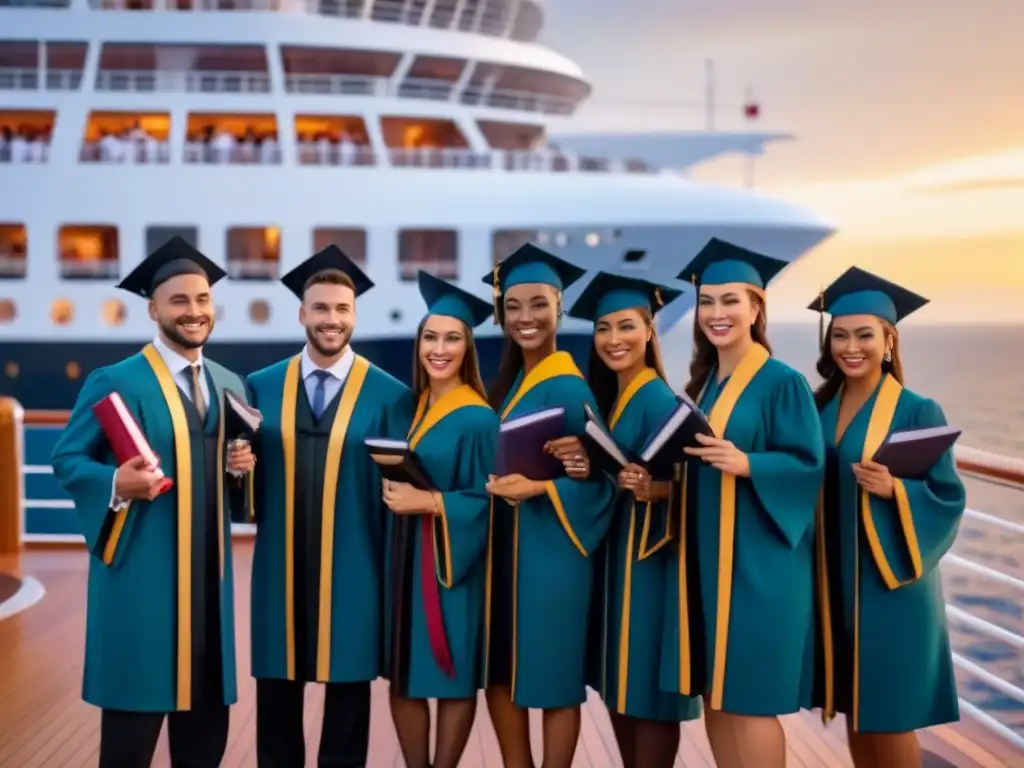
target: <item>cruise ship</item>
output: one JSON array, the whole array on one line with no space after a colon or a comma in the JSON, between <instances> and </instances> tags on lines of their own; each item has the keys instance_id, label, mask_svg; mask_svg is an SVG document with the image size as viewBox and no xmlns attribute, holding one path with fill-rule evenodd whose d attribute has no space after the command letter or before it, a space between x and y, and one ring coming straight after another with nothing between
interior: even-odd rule
<instances>
[{"instance_id":1,"label":"cruise ship","mask_svg":"<svg viewBox=\"0 0 1024 768\"><path fill-rule=\"evenodd\" d=\"M69 408L86 373L136 351L154 333L143 302L115 289L118 279L170 236L179 234L226 268L230 277L214 288L218 316L207 354L243 374L294 352L303 339L294 298L276 279L311 253L334 242L365 269L377 287L360 302L354 347L402 379L410 377L412 337L422 310L414 276L421 267L489 298L481 279L498 259L530 240L580 265L667 280L713 235L792 262L835 230L820 214L747 188L701 184L687 179L687 169L728 152L755 156L788 135L757 130L607 134L581 132L574 118L593 86L577 63L537 42L545 14L537 0L4 0L0 6L0 164L0 393L14 396L26 409ZM566 317L559 343L577 355L586 354L590 327ZM492 370L500 349L500 328L486 327L478 337L484 374ZM662 312L665 328L678 321L694 304L690 292Z\"/></svg>"}]
</instances>

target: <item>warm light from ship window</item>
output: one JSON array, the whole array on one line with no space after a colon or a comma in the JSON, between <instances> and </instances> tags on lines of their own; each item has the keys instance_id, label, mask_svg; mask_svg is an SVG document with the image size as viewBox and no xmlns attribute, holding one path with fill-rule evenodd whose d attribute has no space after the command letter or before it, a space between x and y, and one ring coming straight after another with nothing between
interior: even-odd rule
<instances>
[{"instance_id":1,"label":"warm light from ship window","mask_svg":"<svg viewBox=\"0 0 1024 768\"><path fill-rule=\"evenodd\" d=\"M54 301L51 306L51 320L54 324L63 326L71 323L74 315L74 309L70 300L61 298Z\"/></svg>"},{"instance_id":2,"label":"warm light from ship window","mask_svg":"<svg viewBox=\"0 0 1024 768\"><path fill-rule=\"evenodd\" d=\"M270 305L264 300L260 299L256 299L250 302L249 309L250 318L254 323L261 324L268 322L270 315Z\"/></svg>"},{"instance_id":3,"label":"warm light from ship window","mask_svg":"<svg viewBox=\"0 0 1024 768\"><path fill-rule=\"evenodd\" d=\"M277 250L280 240L280 228L276 227L264 227L264 239L265 245L268 251L273 252Z\"/></svg>"},{"instance_id":4,"label":"warm light from ship window","mask_svg":"<svg viewBox=\"0 0 1024 768\"><path fill-rule=\"evenodd\" d=\"M102 311L103 319L106 324L110 326L115 326L123 324L126 318L126 307L122 301L115 299L109 299L104 302Z\"/></svg>"},{"instance_id":5,"label":"warm light from ship window","mask_svg":"<svg viewBox=\"0 0 1024 768\"><path fill-rule=\"evenodd\" d=\"M424 134L424 126L417 124L413 124L405 127L402 138L402 143L404 148L415 148L420 145Z\"/></svg>"},{"instance_id":6,"label":"warm light from ship window","mask_svg":"<svg viewBox=\"0 0 1024 768\"><path fill-rule=\"evenodd\" d=\"M2 299L0 302L0 323L14 322L17 314L17 309L13 300L9 299Z\"/></svg>"},{"instance_id":7,"label":"warm light from ship window","mask_svg":"<svg viewBox=\"0 0 1024 768\"><path fill-rule=\"evenodd\" d=\"M81 369L79 364L75 361L71 361L66 364L65 370L67 378L74 380L79 378L81 374Z\"/></svg>"},{"instance_id":8,"label":"warm light from ship window","mask_svg":"<svg viewBox=\"0 0 1024 768\"><path fill-rule=\"evenodd\" d=\"M20 368L17 362L12 361L8 361L5 366L5 373L8 378L16 378L20 372Z\"/></svg>"},{"instance_id":9,"label":"warm light from ship window","mask_svg":"<svg viewBox=\"0 0 1024 768\"><path fill-rule=\"evenodd\" d=\"M588 246L592 247L596 247L600 245L601 239L600 234L591 232L587 234L585 239Z\"/></svg>"}]
</instances>

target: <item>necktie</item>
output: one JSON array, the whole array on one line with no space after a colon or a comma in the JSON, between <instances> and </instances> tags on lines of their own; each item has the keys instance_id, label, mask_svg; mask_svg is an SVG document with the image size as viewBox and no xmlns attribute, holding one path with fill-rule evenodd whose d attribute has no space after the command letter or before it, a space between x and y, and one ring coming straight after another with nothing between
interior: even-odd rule
<instances>
[{"instance_id":1,"label":"necktie","mask_svg":"<svg viewBox=\"0 0 1024 768\"><path fill-rule=\"evenodd\" d=\"M312 407L314 417L319 420L325 409L326 403L326 380L333 375L327 371L321 370L315 370L312 375L317 379L316 387L313 394Z\"/></svg>"},{"instance_id":2,"label":"necktie","mask_svg":"<svg viewBox=\"0 0 1024 768\"><path fill-rule=\"evenodd\" d=\"M201 371L202 366L199 362L190 366L192 377L192 392L193 402L199 414L201 420L205 420L207 412L207 406L200 383Z\"/></svg>"}]
</instances>

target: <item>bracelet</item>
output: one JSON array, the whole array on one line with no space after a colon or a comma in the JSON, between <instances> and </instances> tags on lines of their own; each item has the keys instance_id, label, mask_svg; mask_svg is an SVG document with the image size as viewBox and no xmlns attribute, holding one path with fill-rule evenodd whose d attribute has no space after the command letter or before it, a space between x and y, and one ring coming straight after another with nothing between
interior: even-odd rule
<instances>
[{"instance_id":1,"label":"bracelet","mask_svg":"<svg viewBox=\"0 0 1024 768\"><path fill-rule=\"evenodd\" d=\"M433 505L433 516L440 516L440 508L438 500L439 493L435 492L431 492L431 497Z\"/></svg>"}]
</instances>

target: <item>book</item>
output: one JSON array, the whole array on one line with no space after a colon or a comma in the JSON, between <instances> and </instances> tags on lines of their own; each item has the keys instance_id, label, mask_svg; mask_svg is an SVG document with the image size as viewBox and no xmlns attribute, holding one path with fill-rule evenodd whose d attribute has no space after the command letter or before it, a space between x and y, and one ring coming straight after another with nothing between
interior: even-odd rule
<instances>
[{"instance_id":1,"label":"book","mask_svg":"<svg viewBox=\"0 0 1024 768\"><path fill-rule=\"evenodd\" d=\"M545 443L565 436L565 408L554 407L533 412L505 421L499 428L496 462L494 475L503 476L519 474L531 480L540 482L554 479L565 475L563 462L544 450Z\"/></svg>"},{"instance_id":2,"label":"book","mask_svg":"<svg viewBox=\"0 0 1024 768\"><path fill-rule=\"evenodd\" d=\"M173 480L165 476L159 465L160 461L129 410L118 393L114 392L93 404L91 409L102 430L119 466L139 456L143 457L156 476L164 479L159 488L160 495L173 487Z\"/></svg>"},{"instance_id":3,"label":"book","mask_svg":"<svg viewBox=\"0 0 1024 768\"><path fill-rule=\"evenodd\" d=\"M905 429L893 431L874 454L872 461L887 467L893 477L912 479L924 479L938 460L953 446L963 431L946 425L934 427Z\"/></svg>"},{"instance_id":4,"label":"book","mask_svg":"<svg viewBox=\"0 0 1024 768\"><path fill-rule=\"evenodd\" d=\"M263 418L261 412L247 403L238 395L229 388L224 391L226 408L225 419L225 432L228 440L235 440L250 439L260 428Z\"/></svg>"},{"instance_id":5,"label":"book","mask_svg":"<svg viewBox=\"0 0 1024 768\"><path fill-rule=\"evenodd\" d=\"M604 472L616 478L621 469L629 463L636 463L636 458L624 449L603 426L601 421L588 405L583 404L586 420L583 433L581 439L593 468Z\"/></svg>"},{"instance_id":6,"label":"book","mask_svg":"<svg viewBox=\"0 0 1024 768\"><path fill-rule=\"evenodd\" d=\"M715 437L706 416L689 397L677 395L678 404L662 425L650 438L640 453L638 464L645 467L654 480L662 481L674 478L674 466L691 458L682 450L687 447L699 447L700 443L695 439L698 434Z\"/></svg>"},{"instance_id":7,"label":"book","mask_svg":"<svg viewBox=\"0 0 1024 768\"><path fill-rule=\"evenodd\" d=\"M383 478L395 482L408 483L421 490L433 491L437 489L419 458L410 448L407 441L378 438L368 438L363 440L371 458L377 465Z\"/></svg>"}]
</instances>

